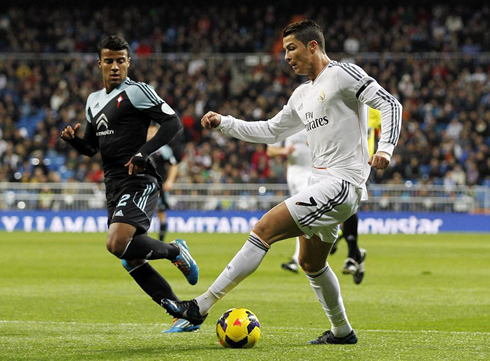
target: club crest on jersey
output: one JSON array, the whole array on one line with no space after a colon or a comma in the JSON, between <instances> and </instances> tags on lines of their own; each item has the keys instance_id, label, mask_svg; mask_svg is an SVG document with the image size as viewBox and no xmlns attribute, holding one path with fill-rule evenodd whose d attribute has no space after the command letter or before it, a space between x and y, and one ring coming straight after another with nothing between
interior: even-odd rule
<instances>
[{"instance_id":1,"label":"club crest on jersey","mask_svg":"<svg viewBox=\"0 0 490 361\"><path fill-rule=\"evenodd\" d=\"M119 96L117 99L117 108L119 108L120 104L124 98L122 97L124 96L120 95Z\"/></svg>"},{"instance_id":2,"label":"club crest on jersey","mask_svg":"<svg viewBox=\"0 0 490 361\"><path fill-rule=\"evenodd\" d=\"M326 96L324 90L322 90L319 95L318 97L318 101L321 102L323 102L326 98Z\"/></svg>"},{"instance_id":3,"label":"club crest on jersey","mask_svg":"<svg viewBox=\"0 0 490 361\"><path fill-rule=\"evenodd\" d=\"M96 121L96 130L97 128L96 136L99 136L110 135L114 134L114 131L109 129L108 120L105 114L103 112Z\"/></svg>"}]
</instances>

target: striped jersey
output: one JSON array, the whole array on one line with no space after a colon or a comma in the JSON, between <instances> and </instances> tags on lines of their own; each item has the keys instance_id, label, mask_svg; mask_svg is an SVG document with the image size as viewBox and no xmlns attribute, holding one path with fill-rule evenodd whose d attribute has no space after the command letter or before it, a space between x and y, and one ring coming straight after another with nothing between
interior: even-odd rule
<instances>
[{"instance_id":1,"label":"striped jersey","mask_svg":"<svg viewBox=\"0 0 490 361\"><path fill-rule=\"evenodd\" d=\"M152 120L161 124L166 120L177 116L171 107L158 96L152 87L144 83L132 81L128 78L109 93L102 89L89 95L86 105L86 116L90 133L88 140L100 150L102 158L105 179L128 177L128 169L124 166L130 159L146 142L148 128ZM154 165L148 161L147 168L147 173L157 177Z\"/></svg>"},{"instance_id":2,"label":"striped jersey","mask_svg":"<svg viewBox=\"0 0 490 361\"><path fill-rule=\"evenodd\" d=\"M219 128L224 133L246 141L272 144L285 139L291 135L306 129L313 167L327 170L325 173L342 179L364 189L363 199L368 199L365 185L370 173L368 143L367 139L369 106L381 112L381 135L378 144L378 151L383 151L391 155L398 140L401 128L402 107L398 100L384 89L360 67L354 64L330 61L313 82L309 81L296 88L288 102L279 113L269 120L254 122L245 122L230 116L223 116Z\"/></svg>"}]
</instances>

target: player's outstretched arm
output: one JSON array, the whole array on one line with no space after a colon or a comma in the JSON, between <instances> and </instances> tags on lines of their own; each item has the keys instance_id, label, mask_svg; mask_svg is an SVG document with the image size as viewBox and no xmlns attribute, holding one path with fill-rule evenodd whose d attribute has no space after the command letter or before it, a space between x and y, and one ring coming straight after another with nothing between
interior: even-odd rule
<instances>
[{"instance_id":1,"label":"player's outstretched arm","mask_svg":"<svg viewBox=\"0 0 490 361\"><path fill-rule=\"evenodd\" d=\"M293 153L295 148L293 144L287 147L280 147L272 145L268 145L267 149L267 153L270 157L281 156L288 156Z\"/></svg>"},{"instance_id":2,"label":"player's outstretched arm","mask_svg":"<svg viewBox=\"0 0 490 361\"><path fill-rule=\"evenodd\" d=\"M80 127L81 126L80 123L77 123L73 129L71 126L69 126L65 127L62 131L60 135L60 138L66 141L68 141L74 139L76 135L76 133Z\"/></svg>"},{"instance_id":3,"label":"player's outstretched arm","mask_svg":"<svg viewBox=\"0 0 490 361\"><path fill-rule=\"evenodd\" d=\"M178 165L174 164L169 167L167 178L163 184L162 186L163 190L167 191L171 191L172 189L178 174Z\"/></svg>"},{"instance_id":4,"label":"player's outstretched arm","mask_svg":"<svg viewBox=\"0 0 490 361\"><path fill-rule=\"evenodd\" d=\"M71 145L78 151L82 154L91 157L95 155L98 151L98 143L92 128L91 123L87 123L84 136L83 138L79 138L76 134L80 127L80 123L77 123L74 128L70 126L65 127L60 134L60 138L67 142Z\"/></svg>"},{"instance_id":5,"label":"player's outstretched arm","mask_svg":"<svg viewBox=\"0 0 490 361\"><path fill-rule=\"evenodd\" d=\"M211 111L209 111L203 116L201 120L201 124L204 128L209 129L215 128L219 126L221 123L221 115L215 112Z\"/></svg>"},{"instance_id":6,"label":"player's outstretched arm","mask_svg":"<svg viewBox=\"0 0 490 361\"><path fill-rule=\"evenodd\" d=\"M373 155L369 158L368 164L375 168L379 170L383 170L387 168L390 163L391 157L388 153L382 151L378 151Z\"/></svg>"},{"instance_id":7,"label":"player's outstretched arm","mask_svg":"<svg viewBox=\"0 0 490 361\"><path fill-rule=\"evenodd\" d=\"M267 120L247 121L235 118L231 115L225 116L212 111L207 112L201 119L202 126L206 129L210 129L214 128L219 129L222 133L248 142L259 143L272 144L280 142L290 136L303 130L305 126L299 117L294 115L290 108L286 106L273 117Z\"/></svg>"}]
</instances>

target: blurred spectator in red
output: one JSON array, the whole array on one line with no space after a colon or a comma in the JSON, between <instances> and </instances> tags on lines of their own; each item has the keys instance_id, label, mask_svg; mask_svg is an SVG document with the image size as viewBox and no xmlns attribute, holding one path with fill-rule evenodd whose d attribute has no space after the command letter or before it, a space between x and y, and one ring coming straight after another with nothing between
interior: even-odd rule
<instances>
[{"instance_id":1,"label":"blurred spectator in red","mask_svg":"<svg viewBox=\"0 0 490 361\"><path fill-rule=\"evenodd\" d=\"M153 52L151 46L147 40L142 40L138 45L134 53L140 56L143 56L151 54Z\"/></svg>"},{"instance_id":2,"label":"blurred spectator in red","mask_svg":"<svg viewBox=\"0 0 490 361\"><path fill-rule=\"evenodd\" d=\"M91 182L98 183L103 181L104 177L103 171L99 163L91 163L90 169L87 173L86 180Z\"/></svg>"},{"instance_id":3,"label":"blurred spectator in red","mask_svg":"<svg viewBox=\"0 0 490 361\"><path fill-rule=\"evenodd\" d=\"M256 170L261 178L268 178L270 169L269 166L269 157L266 150L266 146L263 144L256 144L255 150L252 154L251 163L252 169Z\"/></svg>"}]
</instances>

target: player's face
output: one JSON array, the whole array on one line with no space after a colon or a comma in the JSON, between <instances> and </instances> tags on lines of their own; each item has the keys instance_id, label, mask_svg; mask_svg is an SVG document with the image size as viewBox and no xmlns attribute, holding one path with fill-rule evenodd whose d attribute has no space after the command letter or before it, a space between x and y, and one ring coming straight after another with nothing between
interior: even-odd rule
<instances>
[{"instance_id":1,"label":"player's face","mask_svg":"<svg viewBox=\"0 0 490 361\"><path fill-rule=\"evenodd\" d=\"M283 47L285 50L285 59L293 69L297 75L309 75L312 71L313 66L311 53L305 45L300 41L296 38L294 33L283 38Z\"/></svg>"},{"instance_id":2,"label":"player's face","mask_svg":"<svg viewBox=\"0 0 490 361\"><path fill-rule=\"evenodd\" d=\"M130 59L126 50L119 50L101 49L101 56L99 60L99 66L102 71L104 86L107 92L111 91L122 83L127 78L127 74L128 68L130 64Z\"/></svg>"}]
</instances>

